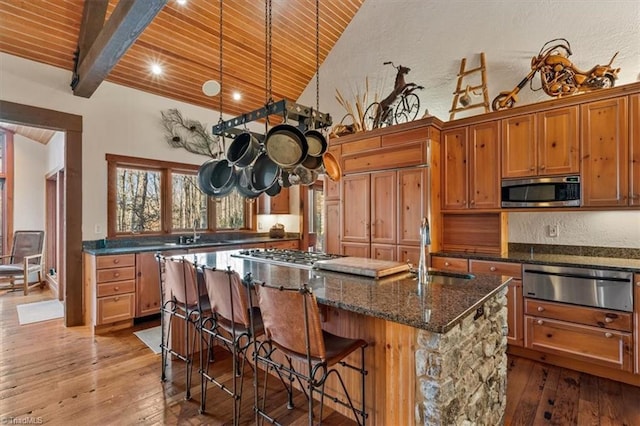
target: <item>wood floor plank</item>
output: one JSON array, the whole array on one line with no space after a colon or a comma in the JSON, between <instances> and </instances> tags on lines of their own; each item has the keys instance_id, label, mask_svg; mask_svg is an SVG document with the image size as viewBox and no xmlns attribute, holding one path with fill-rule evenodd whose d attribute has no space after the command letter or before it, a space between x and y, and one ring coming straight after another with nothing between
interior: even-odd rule
<instances>
[{"instance_id":1,"label":"wood floor plank","mask_svg":"<svg viewBox=\"0 0 640 426\"><path fill-rule=\"evenodd\" d=\"M207 393L207 413L200 414L200 377L194 368L191 401L185 401L185 364L179 361L170 361L167 372L171 380L161 383L160 378L160 356L155 354L133 335L134 331L157 325L157 320L105 335L94 335L89 327L65 328L61 319L19 326L15 305L52 299L49 290L36 290L25 296L20 292L0 293L0 416L22 419L42 419L44 423L55 425L97 424L104 425L154 424L171 425L226 425L231 423L232 401L227 395L211 384ZM505 425L640 425L640 388L517 357L509 357ZM267 411L285 424L307 425L307 401L302 393L295 391L295 409L286 409L286 394L280 382L271 377L266 402ZM242 425L254 424L253 403L254 399L251 370L248 366L240 420ZM230 359L227 352L218 348L211 372L230 385ZM354 425L352 420L328 408L323 413L325 425ZM317 403L314 412L319 416Z\"/></svg>"}]
</instances>

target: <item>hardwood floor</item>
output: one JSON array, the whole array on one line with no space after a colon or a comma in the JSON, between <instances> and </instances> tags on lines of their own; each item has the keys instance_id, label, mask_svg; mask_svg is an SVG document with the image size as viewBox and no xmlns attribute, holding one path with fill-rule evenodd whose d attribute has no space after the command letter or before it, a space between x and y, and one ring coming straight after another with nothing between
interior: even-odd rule
<instances>
[{"instance_id":1,"label":"hardwood floor","mask_svg":"<svg viewBox=\"0 0 640 426\"><path fill-rule=\"evenodd\" d=\"M21 292L0 292L0 424L29 420L54 425L72 424L103 425L155 424L218 425L231 424L231 400L214 386L209 386L206 415L198 414L200 393L199 378L195 373L191 401L184 401L184 363L173 362L168 373L173 381L160 383L160 356L153 353L131 333L156 324L150 323L140 324L132 329L106 335L93 335L88 327L65 328L61 319L19 326L15 305L49 299L53 297L47 289L34 291L25 297ZM640 425L640 388L520 358L510 358L505 425ZM284 424L306 424L306 406L303 394L296 394L296 409L289 411L284 406L285 396L279 385L272 379L273 391L268 402ZM249 376L243 401L241 423L253 424L252 406L253 396ZM326 408L323 424L336 425L351 425L356 423ZM222 351L215 365L220 372L227 371L229 359Z\"/></svg>"}]
</instances>

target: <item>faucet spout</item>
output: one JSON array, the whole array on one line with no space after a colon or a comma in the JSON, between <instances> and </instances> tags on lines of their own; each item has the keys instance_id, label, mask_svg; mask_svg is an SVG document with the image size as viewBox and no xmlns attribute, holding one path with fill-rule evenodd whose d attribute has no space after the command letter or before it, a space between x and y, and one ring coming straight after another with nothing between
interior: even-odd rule
<instances>
[{"instance_id":1,"label":"faucet spout","mask_svg":"<svg viewBox=\"0 0 640 426\"><path fill-rule=\"evenodd\" d=\"M201 235L197 234L197 225L198 221L196 220L194 220L193 225L193 240L192 238L193 243L197 242L200 238L200 236Z\"/></svg>"}]
</instances>

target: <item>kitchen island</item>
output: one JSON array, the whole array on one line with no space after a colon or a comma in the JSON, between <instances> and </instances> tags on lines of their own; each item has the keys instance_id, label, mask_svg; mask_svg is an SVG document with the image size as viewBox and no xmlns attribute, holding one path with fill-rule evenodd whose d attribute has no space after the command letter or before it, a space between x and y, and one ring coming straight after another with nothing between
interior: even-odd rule
<instances>
[{"instance_id":1,"label":"kitchen island","mask_svg":"<svg viewBox=\"0 0 640 426\"><path fill-rule=\"evenodd\" d=\"M367 379L366 390L366 406L371 424L462 424L466 422L500 424L506 403L506 286L511 278L480 274L471 276L433 272L427 284L419 285L410 273L402 273L379 279L291 266L277 265L235 257L237 250L212 253L189 254L187 258L201 265L219 268L231 267L247 280L294 287L306 282L313 290L321 306L324 329L335 334L369 341L366 356ZM360 401L356 375L345 369L343 375L354 399ZM339 407L334 407L345 414L350 415Z\"/></svg>"}]
</instances>

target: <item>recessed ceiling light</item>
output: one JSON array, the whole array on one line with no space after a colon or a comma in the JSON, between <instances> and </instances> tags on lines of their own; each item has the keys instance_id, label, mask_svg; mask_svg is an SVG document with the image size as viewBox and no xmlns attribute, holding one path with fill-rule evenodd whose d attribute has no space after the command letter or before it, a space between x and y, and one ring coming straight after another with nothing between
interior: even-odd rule
<instances>
[{"instance_id":1,"label":"recessed ceiling light","mask_svg":"<svg viewBox=\"0 0 640 426\"><path fill-rule=\"evenodd\" d=\"M187 1L188 0L176 0L176 3L181 6L182 6L186 5Z\"/></svg>"},{"instance_id":2,"label":"recessed ceiling light","mask_svg":"<svg viewBox=\"0 0 640 426\"><path fill-rule=\"evenodd\" d=\"M154 75L158 75L162 74L162 68L159 64L155 63L151 65L151 71Z\"/></svg>"},{"instance_id":3,"label":"recessed ceiling light","mask_svg":"<svg viewBox=\"0 0 640 426\"><path fill-rule=\"evenodd\" d=\"M241 99L242 96L241 95L239 92L233 92L233 96L232 94L233 99L237 101Z\"/></svg>"}]
</instances>

